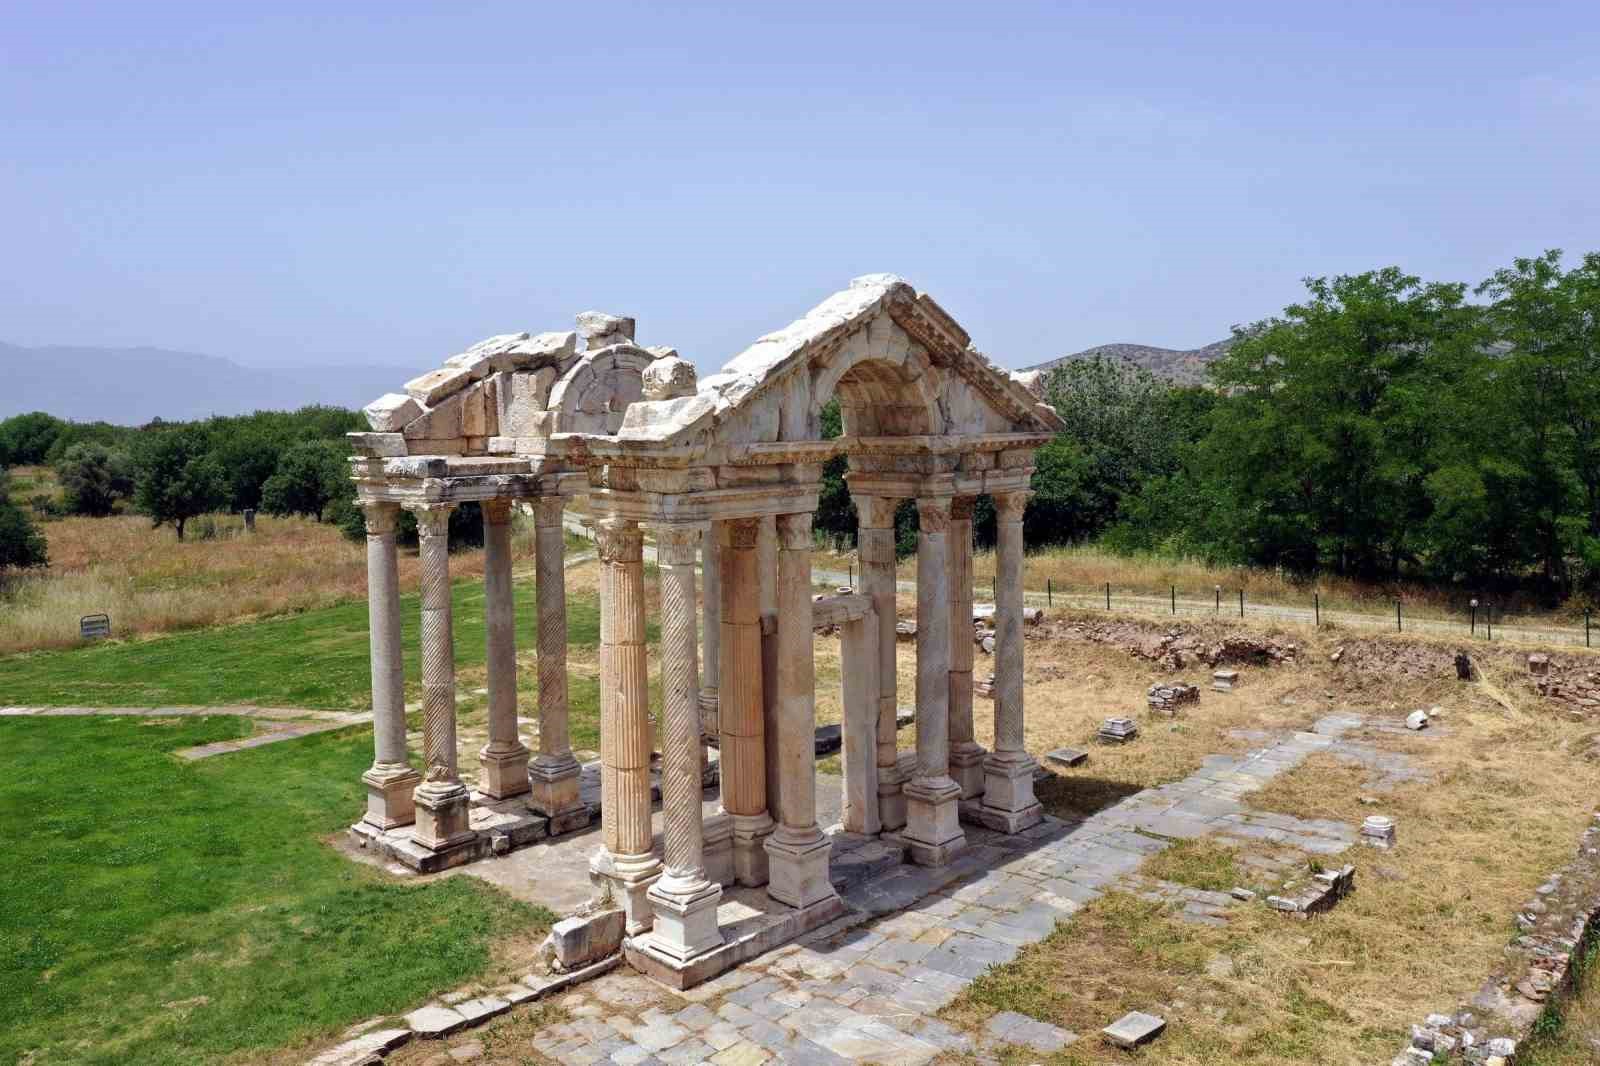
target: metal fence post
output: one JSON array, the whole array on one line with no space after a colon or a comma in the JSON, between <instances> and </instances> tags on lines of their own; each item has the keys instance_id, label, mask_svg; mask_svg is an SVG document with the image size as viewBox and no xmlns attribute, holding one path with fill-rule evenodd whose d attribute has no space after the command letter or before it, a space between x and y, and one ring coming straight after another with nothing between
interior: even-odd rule
<instances>
[{"instance_id":1,"label":"metal fence post","mask_svg":"<svg viewBox=\"0 0 1600 1066\"><path fill-rule=\"evenodd\" d=\"M1401 611L1401 601L1397 598L1395 602L1396 610L1397 632L1403 632L1402 616Z\"/></svg>"},{"instance_id":2,"label":"metal fence post","mask_svg":"<svg viewBox=\"0 0 1600 1066\"><path fill-rule=\"evenodd\" d=\"M1585 647L1591 647L1591 608L1585 608L1584 617L1585 643Z\"/></svg>"},{"instance_id":3,"label":"metal fence post","mask_svg":"<svg viewBox=\"0 0 1600 1066\"><path fill-rule=\"evenodd\" d=\"M1106 608L1109 612L1111 609L1111 587L1108 581L1105 585L1105 596Z\"/></svg>"},{"instance_id":4,"label":"metal fence post","mask_svg":"<svg viewBox=\"0 0 1600 1066\"><path fill-rule=\"evenodd\" d=\"M1216 585L1214 588L1215 594L1215 602L1214 613L1220 614L1220 585Z\"/></svg>"},{"instance_id":5,"label":"metal fence post","mask_svg":"<svg viewBox=\"0 0 1600 1066\"><path fill-rule=\"evenodd\" d=\"M1314 591L1314 625L1320 628L1320 593Z\"/></svg>"},{"instance_id":6,"label":"metal fence post","mask_svg":"<svg viewBox=\"0 0 1600 1066\"><path fill-rule=\"evenodd\" d=\"M1239 615L1242 620L1245 616L1244 591L1243 592L1242 586L1239 591Z\"/></svg>"},{"instance_id":7,"label":"metal fence post","mask_svg":"<svg viewBox=\"0 0 1600 1066\"><path fill-rule=\"evenodd\" d=\"M1486 639L1492 642L1492 631L1493 609L1492 604L1485 604L1486 616Z\"/></svg>"},{"instance_id":8,"label":"metal fence post","mask_svg":"<svg viewBox=\"0 0 1600 1066\"><path fill-rule=\"evenodd\" d=\"M1047 578L1047 606L1053 606L1053 587L1051 578Z\"/></svg>"},{"instance_id":9,"label":"metal fence post","mask_svg":"<svg viewBox=\"0 0 1600 1066\"><path fill-rule=\"evenodd\" d=\"M1175 585L1171 587L1171 612L1175 617L1176 613L1176 604Z\"/></svg>"}]
</instances>

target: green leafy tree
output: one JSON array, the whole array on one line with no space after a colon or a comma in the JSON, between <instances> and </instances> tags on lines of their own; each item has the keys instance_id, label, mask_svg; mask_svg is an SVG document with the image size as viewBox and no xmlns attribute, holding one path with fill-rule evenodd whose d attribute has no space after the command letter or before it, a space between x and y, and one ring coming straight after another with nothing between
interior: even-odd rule
<instances>
[{"instance_id":1,"label":"green leafy tree","mask_svg":"<svg viewBox=\"0 0 1600 1066\"><path fill-rule=\"evenodd\" d=\"M47 544L27 512L11 499L7 475L0 469L0 570L33 568L46 566L48 562Z\"/></svg>"},{"instance_id":2,"label":"green leafy tree","mask_svg":"<svg viewBox=\"0 0 1600 1066\"><path fill-rule=\"evenodd\" d=\"M0 467L39 464L45 462L51 448L67 423L44 412L34 412L11 417L0 422Z\"/></svg>"},{"instance_id":3,"label":"green leafy tree","mask_svg":"<svg viewBox=\"0 0 1600 1066\"><path fill-rule=\"evenodd\" d=\"M331 441L306 441L291 447L284 452L274 473L264 483L261 495L263 509L272 514L294 514L312 517L319 523L329 503L352 493L346 450Z\"/></svg>"},{"instance_id":4,"label":"green leafy tree","mask_svg":"<svg viewBox=\"0 0 1600 1066\"><path fill-rule=\"evenodd\" d=\"M78 443L68 448L56 463L56 472L64 491L67 512L74 514L101 517L113 513L116 502L131 496L134 485L133 465L128 456L96 443Z\"/></svg>"},{"instance_id":5,"label":"green leafy tree","mask_svg":"<svg viewBox=\"0 0 1600 1066\"><path fill-rule=\"evenodd\" d=\"M181 425L151 430L143 437L134 458L135 472L134 502L140 511L150 516L154 525L172 524L181 542L187 520L213 510L225 503L226 482L218 460L212 454L210 436L201 425Z\"/></svg>"}]
</instances>

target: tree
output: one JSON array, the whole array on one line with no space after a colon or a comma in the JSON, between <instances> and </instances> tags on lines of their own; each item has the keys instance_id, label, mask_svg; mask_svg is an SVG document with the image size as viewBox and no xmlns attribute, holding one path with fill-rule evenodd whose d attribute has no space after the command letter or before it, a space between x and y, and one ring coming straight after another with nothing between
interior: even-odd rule
<instances>
[{"instance_id":1,"label":"tree","mask_svg":"<svg viewBox=\"0 0 1600 1066\"><path fill-rule=\"evenodd\" d=\"M324 511L332 500L351 494L350 475L345 450L331 441L306 441L286 449L273 474L262 486L262 508L272 514L295 514L313 517L320 523Z\"/></svg>"},{"instance_id":2,"label":"tree","mask_svg":"<svg viewBox=\"0 0 1600 1066\"><path fill-rule=\"evenodd\" d=\"M45 567L48 562L47 544L27 512L10 498L8 480L3 470L0 470L0 570Z\"/></svg>"},{"instance_id":3,"label":"tree","mask_svg":"<svg viewBox=\"0 0 1600 1066\"><path fill-rule=\"evenodd\" d=\"M200 425L181 425L150 430L142 440L135 457L135 503L139 510L150 516L155 527L171 522L181 542L188 519L213 510L223 503L226 486L220 465L211 454L209 436Z\"/></svg>"},{"instance_id":4,"label":"tree","mask_svg":"<svg viewBox=\"0 0 1600 1066\"><path fill-rule=\"evenodd\" d=\"M100 517L112 514L116 501L132 495L134 482L132 464L126 455L94 443L81 443L70 446L56 464L57 477L64 489L68 513Z\"/></svg>"},{"instance_id":5,"label":"tree","mask_svg":"<svg viewBox=\"0 0 1600 1066\"><path fill-rule=\"evenodd\" d=\"M34 412L11 417L0 422L0 467L38 464L44 462L52 446L67 423L43 412Z\"/></svg>"}]
</instances>

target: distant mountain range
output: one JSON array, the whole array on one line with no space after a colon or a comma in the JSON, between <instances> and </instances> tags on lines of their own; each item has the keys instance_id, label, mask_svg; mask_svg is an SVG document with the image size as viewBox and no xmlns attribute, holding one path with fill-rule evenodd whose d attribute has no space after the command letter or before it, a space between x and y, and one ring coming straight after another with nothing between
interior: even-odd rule
<instances>
[{"instance_id":1,"label":"distant mountain range","mask_svg":"<svg viewBox=\"0 0 1600 1066\"><path fill-rule=\"evenodd\" d=\"M425 368L384 366L318 366L279 368L249 368L220 357L146 347L124 348L53 346L30 348L0 343L0 418L37 410L70 420L139 425L158 417L171 421L245 413L262 409L292 409L316 403L358 409L385 392L394 391Z\"/></svg>"},{"instance_id":2,"label":"distant mountain range","mask_svg":"<svg viewBox=\"0 0 1600 1066\"><path fill-rule=\"evenodd\" d=\"M1195 349L1179 350L1129 343L1116 343L1097 346L1025 368L1031 370L1048 371L1069 362L1088 360L1098 357L1123 360L1143 368L1160 377L1185 385L1203 384L1206 380L1208 365L1223 356L1234 341L1230 337Z\"/></svg>"}]
</instances>

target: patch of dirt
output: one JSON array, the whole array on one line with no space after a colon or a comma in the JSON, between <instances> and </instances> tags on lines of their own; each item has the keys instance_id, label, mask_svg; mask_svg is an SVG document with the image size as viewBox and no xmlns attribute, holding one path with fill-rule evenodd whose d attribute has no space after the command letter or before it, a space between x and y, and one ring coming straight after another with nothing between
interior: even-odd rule
<instances>
[{"instance_id":1,"label":"patch of dirt","mask_svg":"<svg viewBox=\"0 0 1600 1066\"><path fill-rule=\"evenodd\" d=\"M1177 624L1164 625L1135 619L1100 620L1078 619L1054 619L1027 630L1029 639L1051 639L1085 642L1117 647L1138 658L1153 662L1174 670L1194 665L1218 666L1223 664L1268 665L1294 662L1299 651L1298 646L1267 635L1239 630L1220 629L1214 625L1200 628Z\"/></svg>"}]
</instances>

